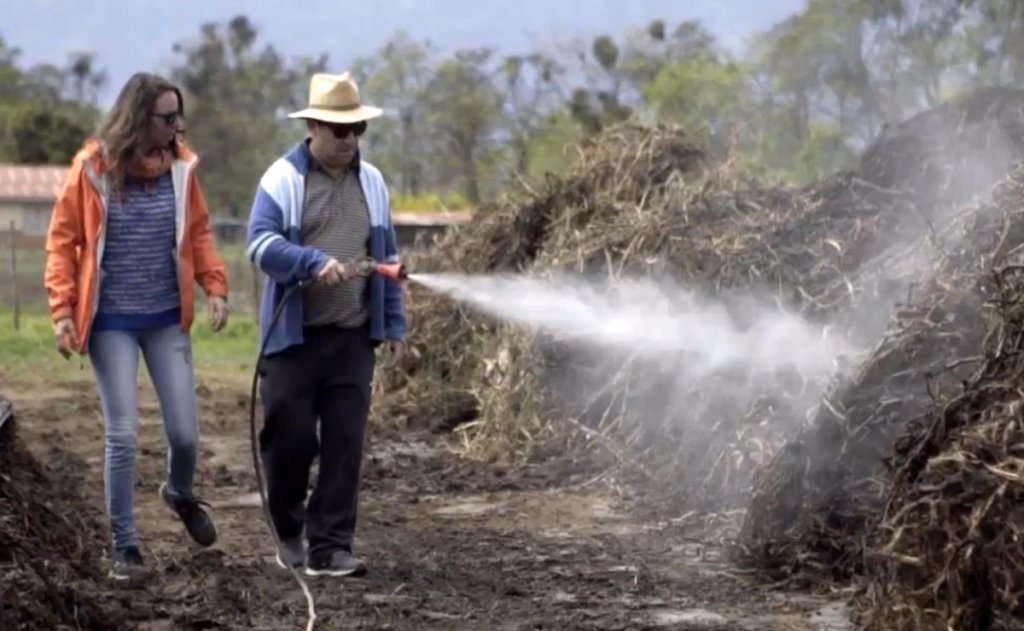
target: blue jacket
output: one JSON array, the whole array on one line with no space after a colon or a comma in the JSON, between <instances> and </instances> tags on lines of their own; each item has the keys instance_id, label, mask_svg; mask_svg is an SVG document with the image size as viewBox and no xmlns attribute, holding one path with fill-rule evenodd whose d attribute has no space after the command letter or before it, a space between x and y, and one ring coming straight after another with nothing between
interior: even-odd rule
<instances>
[{"instance_id":1,"label":"blue jacket","mask_svg":"<svg viewBox=\"0 0 1024 631\"><path fill-rule=\"evenodd\" d=\"M248 226L248 257L266 276L260 312L261 341L267 339L266 355L276 353L303 342L302 290L293 291L268 339L270 320L286 289L302 281L311 281L330 257L318 249L300 244L300 232L305 195L305 178L310 169L311 158L306 141L302 141L272 164L261 178L251 210ZM358 157L359 177L368 204L371 224L370 254L375 260L391 263L398 262L397 241L391 220L389 192L380 171ZM375 274L369 279L370 335L378 343L388 340L405 341L406 327L402 290L397 282Z\"/></svg>"}]
</instances>

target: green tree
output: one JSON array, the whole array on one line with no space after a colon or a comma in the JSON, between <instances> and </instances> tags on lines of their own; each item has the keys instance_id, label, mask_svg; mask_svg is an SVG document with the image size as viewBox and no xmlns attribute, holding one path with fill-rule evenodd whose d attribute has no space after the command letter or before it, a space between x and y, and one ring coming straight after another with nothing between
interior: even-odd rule
<instances>
[{"instance_id":1,"label":"green tree","mask_svg":"<svg viewBox=\"0 0 1024 631\"><path fill-rule=\"evenodd\" d=\"M674 62L662 66L653 80L645 89L646 100L660 120L681 124L693 133L705 132L709 150L718 155L723 155L730 151L732 136L742 122L750 108L746 73L735 63L721 61L709 55L693 57L687 60Z\"/></svg>"},{"instance_id":2,"label":"green tree","mask_svg":"<svg viewBox=\"0 0 1024 631\"><path fill-rule=\"evenodd\" d=\"M432 43L414 41L406 31L398 31L382 48L369 57L357 59L353 66L361 91L366 100L384 108L388 115L374 122L372 132L367 139L368 150L383 169L394 176L396 191L419 196L430 183L430 173L421 156L427 155L430 139L427 113L421 105L427 88L434 76L437 52Z\"/></svg>"},{"instance_id":3,"label":"green tree","mask_svg":"<svg viewBox=\"0 0 1024 631\"><path fill-rule=\"evenodd\" d=\"M620 65L620 50L614 39L608 35L602 35L590 41L573 40L557 47L557 52L551 57L566 60L561 62L564 67L571 59L576 67L567 69L560 74L559 79L567 110L587 134L593 134L607 126L630 118L635 110L626 100L626 88L630 85Z\"/></svg>"},{"instance_id":4,"label":"green tree","mask_svg":"<svg viewBox=\"0 0 1024 631\"><path fill-rule=\"evenodd\" d=\"M0 160L28 164L63 164L69 162L86 138L94 129L100 113L95 105L97 92L105 85L106 76L95 69L92 54L73 54L66 66L44 65L22 70L19 63L20 50L9 47L0 37Z\"/></svg>"},{"instance_id":5,"label":"green tree","mask_svg":"<svg viewBox=\"0 0 1024 631\"><path fill-rule=\"evenodd\" d=\"M483 199L484 191L482 172L494 167L497 136L502 120L502 96L494 84L490 65L492 51L488 49L460 50L451 58L441 62L427 87L422 102L427 118L432 138L437 141L437 151L432 153L432 159L443 181L456 180L461 182L462 193L472 204L478 204Z\"/></svg>"},{"instance_id":6,"label":"green tree","mask_svg":"<svg viewBox=\"0 0 1024 631\"><path fill-rule=\"evenodd\" d=\"M170 74L182 86L186 96L187 136L203 160L202 180L213 212L241 216L247 209L260 176L273 159L304 133L302 125L284 117L287 112L301 108L307 100L309 75L326 67L326 58L298 60L290 63L270 45L257 48L258 33L246 16L237 16L224 25L213 23L203 24L198 42L175 44L174 51L182 57Z\"/></svg>"},{"instance_id":7,"label":"green tree","mask_svg":"<svg viewBox=\"0 0 1024 631\"><path fill-rule=\"evenodd\" d=\"M507 140L512 156L513 169L516 175L527 175L530 171L531 161L533 157L533 140L549 126L552 114L558 107L562 98L558 83L563 70L557 62L548 56L536 53L528 55L514 55L506 57L501 64L499 88L504 96L504 114L507 130Z\"/></svg>"}]
</instances>

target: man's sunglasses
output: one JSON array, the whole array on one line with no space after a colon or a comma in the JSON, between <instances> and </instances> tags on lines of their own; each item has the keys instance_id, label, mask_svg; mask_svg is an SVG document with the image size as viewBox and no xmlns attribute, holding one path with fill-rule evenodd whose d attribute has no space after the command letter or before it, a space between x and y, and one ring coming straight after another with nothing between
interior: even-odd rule
<instances>
[{"instance_id":1,"label":"man's sunglasses","mask_svg":"<svg viewBox=\"0 0 1024 631\"><path fill-rule=\"evenodd\" d=\"M357 137L361 136L367 131L368 124L365 120L357 123L350 123L346 124L340 123L330 123L320 122L321 125L330 129L336 138L341 139L347 138L349 134L353 134Z\"/></svg>"}]
</instances>

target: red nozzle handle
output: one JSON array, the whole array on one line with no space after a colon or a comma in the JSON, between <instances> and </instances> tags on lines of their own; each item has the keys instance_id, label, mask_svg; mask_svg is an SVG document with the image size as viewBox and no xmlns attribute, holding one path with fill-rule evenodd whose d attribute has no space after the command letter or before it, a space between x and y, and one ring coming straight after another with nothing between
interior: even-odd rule
<instances>
[{"instance_id":1,"label":"red nozzle handle","mask_svg":"<svg viewBox=\"0 0 1024 631\"><path fill-rule=\"evenodd\" d=\"M398 281L406 279L408 275L405 265L401 263L394 263L390 264L378 263L376 266L376 272L383 276L392 280Z\"/></svg>"}]
</instances>

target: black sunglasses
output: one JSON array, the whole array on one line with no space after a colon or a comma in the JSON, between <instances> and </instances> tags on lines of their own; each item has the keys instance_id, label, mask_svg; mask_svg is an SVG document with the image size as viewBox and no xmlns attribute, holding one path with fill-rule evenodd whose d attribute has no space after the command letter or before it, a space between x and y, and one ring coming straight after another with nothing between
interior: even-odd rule
<instances>
[{"instance_id":1,"label":"black sunglasses","mask_svg":"<svg viewBox=\"0 0 1024 631\"><path fill-rule=\"evenodd\" d=\"M168 126L174 126L179 120L184 118L183 114L179 112L172 112L168 113L151 113L152 116L161 120Z\"/></svg>"},{"instance_id":2,"label":"black sunglasses","mask_svg":"<svg viewBox=\"0 0 1024 631\"><path fill-rule=\"evenodd\" d=\"M358 137L362 136L366 131L369 125L365 120L357 123L332 123L320 122L321 125L330 129L336 138L343 139L347 137L350 133Z\"/></svg>"}]
</instances>

